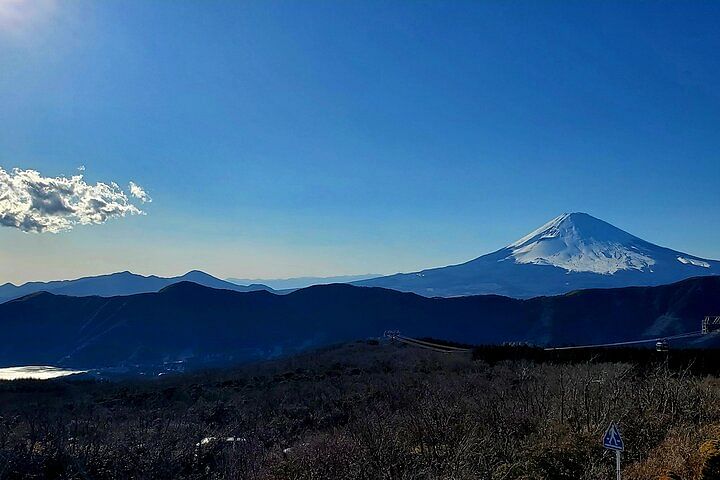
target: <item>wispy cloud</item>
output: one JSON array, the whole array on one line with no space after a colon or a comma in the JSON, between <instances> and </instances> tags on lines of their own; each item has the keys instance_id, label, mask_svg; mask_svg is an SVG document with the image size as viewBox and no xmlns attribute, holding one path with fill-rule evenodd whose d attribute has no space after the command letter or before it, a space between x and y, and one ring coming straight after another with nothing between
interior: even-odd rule
<instances>
[{"instance_id":1,"label":"wispy cloud","mask_svg":"<svg viewBox=\"0 0 720 480\"><path fill-rule=\"evenodd\" d=\"M132 196L140 200L141 202L146 203L152 202L152 199L146 191L141 187L130 180L129 185L130 192Z\"/></svg>"},{"instance_id":2,"label":"wispy cloud","mask_svg":"<svg viewBox=\"0 0 720 480\"><path fill-rule=\"evenodd\" d=\"M88 184L83 179L83 175L76 175L69 177L44 177L35 170L14 169L9 172L0 167L0 226L14 227L26 232L48 232L55 233L68 230L79 224L101 224L112 218L145 213L131 203L125 192L115 182ZM131 195L144 202L151 199L142 188L131 182L130 185Z\"/></svg>"}]
</instances>

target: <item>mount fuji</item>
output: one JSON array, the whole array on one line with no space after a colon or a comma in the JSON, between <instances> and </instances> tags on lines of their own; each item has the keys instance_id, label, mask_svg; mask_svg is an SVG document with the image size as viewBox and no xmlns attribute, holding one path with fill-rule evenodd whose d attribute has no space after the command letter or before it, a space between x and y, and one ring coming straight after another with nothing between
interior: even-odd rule
<instances>
[{"instance_id":1,"label":"mount fuji","mask_svg":"<svg viewBox=\"0 0 720 480\"><path fill-rule=\"evenodd\" d=\"M584 213L565 213L553 219L533 232L501 249L461 264L409 273L403 273L356 282L353 285L382 287L429 296L459 296L483 294L495 294L521 298L561 294L580 289L662 285L692 277L720 274L720 262L701 258L650 243L626 232L606 222Z\"/></svg>"}]
</instances>

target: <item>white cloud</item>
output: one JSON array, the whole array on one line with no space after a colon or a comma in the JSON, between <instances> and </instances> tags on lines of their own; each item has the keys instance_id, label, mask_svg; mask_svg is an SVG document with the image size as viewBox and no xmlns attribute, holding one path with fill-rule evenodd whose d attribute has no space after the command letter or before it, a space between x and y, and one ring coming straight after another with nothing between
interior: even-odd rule
<instances>
[{"instance_id":1,"label":"white cloud","mask_svg":"<svg viewBox=\"0 0 720 480\"><path fill-rule=\"evenodd\" d=\"M0 166L0 226L14 227L26 232L50 232L55 233L68 230L79 224L101 224L111 218L144 213L130 202L128 197L115 182L88 184L83 179L83 175L76 175L69 177L44 177L35 170L14 169L9 173Z\"/></svg>"},{"instance_id":2,"label":"white cloud","mask_svg":"<svg viewBox=\"0 0 720 480\"><path fill-rule=\"evenodd\" d=\"M131 181L130 180L129 185L130 192L132 196L140 200L144 203L149 202L153 202L151 198L148 194L143 188Z\"/></svg>"}]
</instances>

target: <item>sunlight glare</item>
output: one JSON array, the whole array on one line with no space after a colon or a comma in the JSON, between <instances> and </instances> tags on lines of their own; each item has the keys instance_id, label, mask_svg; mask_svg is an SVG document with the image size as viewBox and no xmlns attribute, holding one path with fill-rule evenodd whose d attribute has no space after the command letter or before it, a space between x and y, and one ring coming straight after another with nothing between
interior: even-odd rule
<instances>
[{"instance_id":1,"label":"sunlight glare","mask_svg":"<svg viewBox=\"0 0 720 480\"><path fill-rule=\"evenodd\" d=\"M15 34L22 33L33 27L50 16L55 9L56 5L56 0L0 0L0 32Z\"/></svg>"}]
</instances>

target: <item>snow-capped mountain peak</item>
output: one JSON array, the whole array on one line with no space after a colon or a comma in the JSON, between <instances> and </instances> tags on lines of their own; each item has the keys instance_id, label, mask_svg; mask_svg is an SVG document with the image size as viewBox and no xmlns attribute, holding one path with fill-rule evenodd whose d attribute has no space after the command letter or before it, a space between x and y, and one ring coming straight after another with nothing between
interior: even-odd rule
<instances>
[{"instance_id":1,"label":"snow-capped mountain peak","mask_svg":"<svg viewBox=\"0 0 720 480\"><path fill-rule=\"evenodd\" d=\"M564 213L508 246L460 264L360 281L357 285L385 287L431 296L449 296L483 294L497 294L523 298L541 295L554 295L580 289L669 284L689 277L720 274L720 262L702 258L653 244L585 213Z\"/></svg>"},{"instance_id":2,"label":"snow-capped mountain peak","mask_svg":"<svg viewBox=\"0 0 720 480\"><path fill-rule=\"evenodd\" d=\"M621 270L651 271L655 261L652 255L652 245L608 223L584 213L566 213L557 217L533 232L508 246L511 253L504 260L513 260L518 264L550 265L564 269L569 272L589 272L601 274L612 274Z\"/></svg>"}]
</instances>

